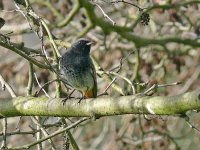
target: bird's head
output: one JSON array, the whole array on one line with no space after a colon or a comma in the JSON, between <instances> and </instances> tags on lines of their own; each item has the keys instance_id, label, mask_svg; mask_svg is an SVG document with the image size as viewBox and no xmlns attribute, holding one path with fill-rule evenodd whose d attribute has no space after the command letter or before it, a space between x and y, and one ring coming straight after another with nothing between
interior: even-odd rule
<instances>
[{"instance_id":1,"label":"bird's head","mask_svg":"<svg viewBox=\"0 0 200 150\"><path fill-rule=\"evenodd\" d=\"M89 55L90 51L91 45L94 44L94 41L91 40L86 38L82 38L77 41L72 45L72 50L77 53L85 55Z\"/></svg>"}]
</instances>

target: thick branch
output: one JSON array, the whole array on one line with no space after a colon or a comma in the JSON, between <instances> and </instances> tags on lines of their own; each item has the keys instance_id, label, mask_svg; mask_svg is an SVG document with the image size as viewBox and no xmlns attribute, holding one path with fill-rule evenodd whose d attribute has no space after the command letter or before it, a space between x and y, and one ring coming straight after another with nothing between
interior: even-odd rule
<instances>
[{"instance_id":1,"label":"thick branch","mask_svg":"<svg viewBox=\"0 0 200 150\"><path fill-rule=\"evenodd\" d=\"M95 117L115 115L130 114L148 114L169 115L182 114L189 110L200 110L200 91L194 91L179 95L170 97L160 96L151 97L138 95L127 96L117 97L116 98L110 97L101 97L93 99L82 100L80 104L78 103L79 99L68 99L63 107L62 99L54 98L50 99L46 98L24 97L19 97L11 99L7 98L8 99L2 99L0 103L0 115L3 117L26 116L32 115L43 116L53 116L74 117L91 116Z\"/></svg>"},{"instance_id":2,"label":"thick branch","mask_svg":"<svg viewBox=\"0 0 200 150\"><path fill-rule=\"evenodd\" d=\"M50 69L50 67L28 55L28 53L32 52L33 53L40 54L40 52L36 50L25 47L24 46L23 44L19 45L21 44L12 43L14 42L9 41L9 39L6 40L5 38L0 36L0 46L1 46L10 50L18 54L26 59L32 63L36 65L41 68L48 69Z\"/></svg>"}]
</instances>

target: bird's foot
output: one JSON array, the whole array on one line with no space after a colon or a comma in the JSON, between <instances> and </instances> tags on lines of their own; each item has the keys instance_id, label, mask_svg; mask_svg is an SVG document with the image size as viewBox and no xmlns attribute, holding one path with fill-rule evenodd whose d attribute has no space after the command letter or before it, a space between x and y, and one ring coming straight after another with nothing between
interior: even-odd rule
<instances>
[{"instance_id":1,"label":"bird's foot","mask_svg":"<svg viewBox=\"0 0 200 150\"><path fill-rule=\"evenodd\" d=\"M71 97L71 95L69 95L62 100L62 104L64 105L66 101L74 97Z\"/></svg>"},{"instance_id":2,"label":"bird's foot","mask_svg":"<svg viewBox=\"0 0 200 150\"><path fill-rule=\"evenodd\" d=\"M78 104L80 104L80 102L86 97L82 96L84 97L77 98L79 99Z\"/></svg>"},{"instance_id":3,"label":"bird's foot","mask_svg":"<svg viewBox=\"0 0 200 150\"><path fill-rule=\"evenodd\" d=\"M71 96L75 90L73 90L67 97L62 100L63 106L67 100L71 98L74 98L72 97Z\"/></svg>"}]
</instances>

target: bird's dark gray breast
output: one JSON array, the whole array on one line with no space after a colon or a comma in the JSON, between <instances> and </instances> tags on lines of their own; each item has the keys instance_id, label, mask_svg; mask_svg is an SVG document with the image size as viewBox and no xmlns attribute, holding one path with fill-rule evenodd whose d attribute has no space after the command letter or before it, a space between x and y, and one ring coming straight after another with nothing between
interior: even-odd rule
<instances>
[{"instance_id":1,"label":"bird's dark gray breast","mask_svg":"<svg viewBox=\"0 0 200 150\"><path fill-rule=\"evenodd\" d=\"M91 61L90 56L81 56L77 54L73 53L70 53L70 51L66 53L61 57L60 65L61 69L61 73L65 76L64 77L70 85L80 90L87 90L88 88L92 88L94 84L93 82L94 82L92 78L93 78L91 71L92 65L91 67L92 62Z\"/></svg>"}]
</instances>

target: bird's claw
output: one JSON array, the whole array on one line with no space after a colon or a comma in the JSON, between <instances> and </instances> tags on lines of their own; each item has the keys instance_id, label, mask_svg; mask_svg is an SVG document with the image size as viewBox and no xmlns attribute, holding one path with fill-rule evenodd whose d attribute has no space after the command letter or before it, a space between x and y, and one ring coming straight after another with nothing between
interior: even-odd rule
<instances>
[{"instance_id":1,"label":"bird's claw","mask_svg":"<svg viewBox=\"0 0 200 150\"><path fill-rule=\"evenodd\" d=\"M79 98L78 104L80 104L80 103L84 98L85 97L80 97L82 98Z\"/></svg>"},{"instance_id":2,"label":"bird's claw","mask_svg":"<svg viewBox=\"0 0 200 150\"><path fill-rule=\"evenodd\" d=\"M69 99L72 98L69 94L66 98L62 99L62 103L64 106L65 102Z\"/></svg>"}]
</instances>

